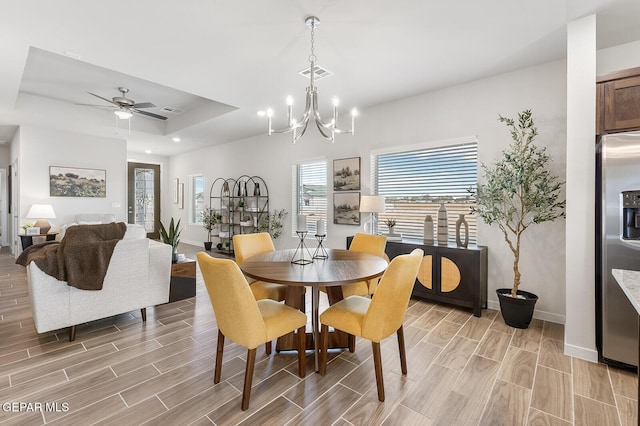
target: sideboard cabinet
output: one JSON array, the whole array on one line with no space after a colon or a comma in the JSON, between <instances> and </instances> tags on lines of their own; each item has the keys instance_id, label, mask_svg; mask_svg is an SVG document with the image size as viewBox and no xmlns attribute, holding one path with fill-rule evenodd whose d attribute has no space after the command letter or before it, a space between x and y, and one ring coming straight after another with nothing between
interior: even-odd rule
<instances>
[{"instance_id":1,"label":"sideboard cabinet","mask_svg":"<svg viewBox=\"0 0 640 426\"><path fill-rule=\"evenodd\" d=\"M388 241L386 247L386 253L390 259L402 254L410 253L415 247L424 250L424 257L412 293L412 297L420 298L471 308L475 316L480 317L482 308L487 308L487 246L480 246L458 247L454 245L435 245L424 244L420 241L404 239L403 241ZM347 248L350 244L352 237L347 237Z\"/></svg>"}]
</instances>

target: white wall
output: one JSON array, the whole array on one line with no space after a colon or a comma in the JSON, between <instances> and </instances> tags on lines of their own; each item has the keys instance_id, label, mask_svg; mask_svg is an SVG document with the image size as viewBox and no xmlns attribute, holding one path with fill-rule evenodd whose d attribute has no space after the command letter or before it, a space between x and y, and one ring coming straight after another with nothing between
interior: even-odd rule
<instances>
[{"instance_id":1,"label":"white wall","mask_svg":"<svg viewBox=\"0 0 640 426\"><path fill-rule=\"evenodd\" d=\"M114 213L118 221L126 221L126 212L127 170L126 141L119 139L110 139L63 131L29 126L20 126L19 163L20 198L18 206L18 218L19 224L29 221L25 217L31 205L35 203L52 204L57 218L49 220L53 231L63 224L72 222L77 213ZM106 170L106 198L70 197L49 197L49 166L63 166ZM114 208L114 203L120 206Z\"/></svg>"},{"instance_id":2,"label":"white wall","mask_svg":"<svg viewBox=\"0 0 640 426\"><path fill-rule=\"evenodd\" d=\"M640 40L634 42L599 50L597 54L596 71L598 76L613 72L631 68L640 67Z\"/></svg>"},{"instance_id":3,"label":"white wall","mask_svg":"<svg viewBox=\"0 0 640 426\"><path fill-rule=\"evenodd\" d=\"M329 173L334 159L358 156L362 158L362 194L369 195L370 166L369 151L390 146L401 146L478 135L480 160L487 163L495 161L511 139L504 125L498 122L498 114L515 117L519 111L529 108L533 110L540 134L538 143L547 147L553 159L553 171L561 176L565 174L566 150L566 66L564 61L557 61L434 92L423 94L362 110L356 125L356 136L339 136L334 144L323 140L312 127L296 145L291 144L289 135L260 136L176 156L170 158L170 177L186 180L189 174L205 173L205 189L218 177L237 177L243 174L262 176L269 187L271 209L284 208L291 213L291 167L296 161L324 158L328 161ZM522 288L540 295L536 316L564 323L565 308L564 289L565 265L563 221L531 227L523 242L521 268L523 279ZM480 224L478 242L489 247L489 299L497 306L495 288L510 287L512 282L511 263L502 261L511 255L498 229ZM345 247L345 237L361 229L353 226L334 225L329 211L327 247ZM201 226L188 226L183 233L183 240L199 245L206 237L206 231ZM280 247L295 247L296 241L290 234L290 214L283 235L278 243ZM183 223L187 223L187 210L181 211L172 204L163 214L163 221L170 216L183 218ZM319 86L320 105L331 102ZM285 112L284 107L277 112L281 118ZM282 125L274 119L274 128Z\"/></svg>"}]
</instances>

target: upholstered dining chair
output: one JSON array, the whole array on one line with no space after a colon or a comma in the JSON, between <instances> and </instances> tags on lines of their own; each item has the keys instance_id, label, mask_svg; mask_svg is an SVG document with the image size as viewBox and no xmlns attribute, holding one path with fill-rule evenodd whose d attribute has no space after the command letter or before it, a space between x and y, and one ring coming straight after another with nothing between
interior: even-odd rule
<instances>
[{"instance_id":1,"label":"upholstered dining chair","mask_svg":"<svg viewBox=\"0 0 640 426\"><path fill-rule=\"evenodd\" d=\"M396 332L398 340L402 374L407 375L406 351L404 343L403 322L412 290L424 254L422 249L415 249L409 254L397 256L391 262L381 279L377 289L372 298L355 295L350 296L331 306L320 315L321 329L321 347L319 363L320 374L324 375L326 371L329 326L353 335L362 337L371 341L378 395L380 402L385 400L380 345L380 341Z\"/></svg>"},{"instance_id":2,"label":"upholstered dining chair","mask_svg":"<svg viewBox=\"0 0 640 426\"><path fill-rule=\"evenodd\" d=\"M388 261L389 259L385 252L386 244L386 238L385 236L362 233L356 233L348 250L371 254L384 258ZM353 295L359 295L364 296L369 295L373 295L378 283L378 278L372 279L371 280L348 284L342 286L343 297L347 297Z\"/></svg>"},{"instance_id":3,"label":"upholstered dining chair","mask_svg":"<svg viewBox=\"0 0 640 426\"><path fill-rule=\"evenodd\" d=\"M215 364L214 383L220 383L225 336L241 346L248 348L242 401L241 406L242 410L248 410L257 346L296 330L298 335L298 374L303 379L306 373L305 354L305 328L307 320L306 314L284 304L268 299L256 300L253 296L246 279L236 263L229 259L216 259L203 252L198 252L197 258L214 312L218 328L218 334Z\"/></svg>"},{"instance_id":4,"label":"upholstered dining chair","mask_svg":"<svg viewBox=\"0 0 640 426\"><path fill-rule=\"evenodd\" d=\"M239 234L233 236L233 244L236 262L239 264L245 259L258 254L275 251L275 248L272 240L270 234L266 232L261 233ZM269 299L277 301L281 301L285 300L287 286L283 284L271 283L260 281L252 281L250 285L251 290L254 295L256 300Z\"/></svg>"}]
</instances>

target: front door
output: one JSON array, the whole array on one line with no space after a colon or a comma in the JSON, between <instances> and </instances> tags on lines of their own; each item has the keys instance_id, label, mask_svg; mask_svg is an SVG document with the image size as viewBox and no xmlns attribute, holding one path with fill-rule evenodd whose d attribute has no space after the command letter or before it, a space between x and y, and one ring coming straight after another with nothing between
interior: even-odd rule
<instances>
[{"instance_id":1,"label":"front door","mask_svg":"<svg viewBox=\"0 0 640 426\"><path fill-rule=\"evenodd\" d=\"M159 239L160 215L160 166L156 164L151 164L128 162L128 223L143 225L146 230L148 238L155 239Z\"/></svg>"}]
</instances>

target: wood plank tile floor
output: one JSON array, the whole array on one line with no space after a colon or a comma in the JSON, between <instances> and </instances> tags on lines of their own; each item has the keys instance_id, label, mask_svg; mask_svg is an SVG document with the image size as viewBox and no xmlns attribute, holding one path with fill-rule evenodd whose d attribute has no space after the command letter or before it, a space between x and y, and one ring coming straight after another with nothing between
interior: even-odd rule
<instances>
[{"instance_id":1,"label":"wood plank tile floor","mask_svg":"<svg viewBox=\"0 0 640 426\"><path fill-rule=\"evenodd\" d=\"M479 319L466 310L412 299L405 319L405 335L408 354L408 376L401 376L395 335L382 343L386 402L378 403L369 341L358 340L355 352L332 351L326 377L314 374L312 353L307 353L307 377L303 380L296 376L296 352L267 355L259 348L250 408L247 412L239 410L246 350L230 342L226 345L221 384L212 384L217 328L205 288L199 283L196 297L148 309L148 321L143 324L138 311L78 326L76 342L69 342L66 330L36 334L30 310L25 270L4 250L0 254L0 424L131 425L243 424L296 425L626 425L637 424L637 380L634 373L563 356L563 326L536 320L527 331L506 327L497 311L485 311ZM184 245L182 251L191 256L200 248Z\"/></svg>"}]
</instances>

